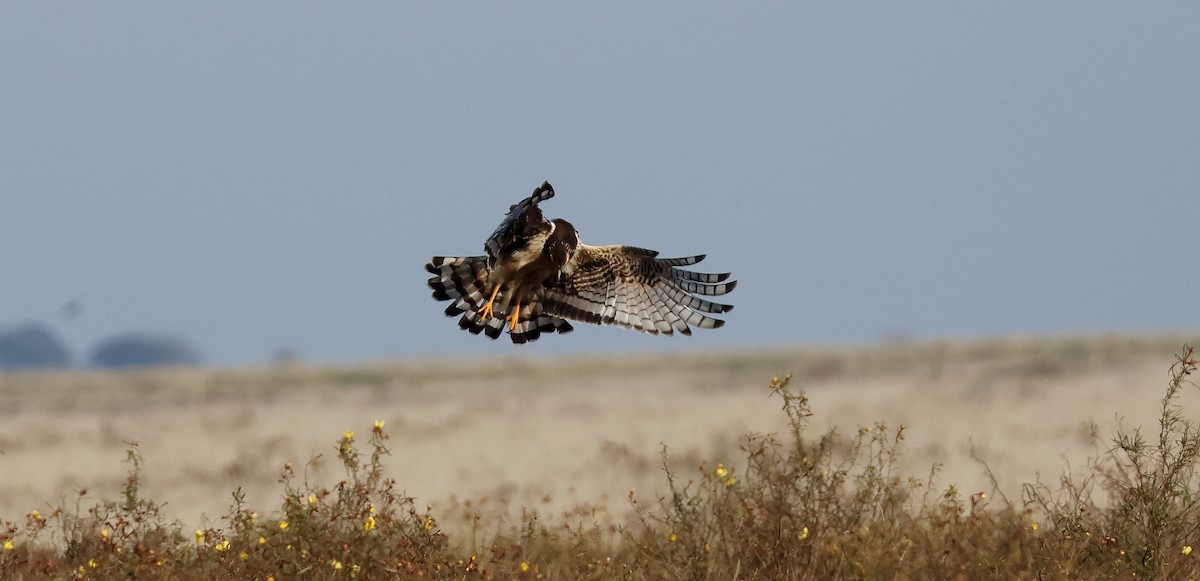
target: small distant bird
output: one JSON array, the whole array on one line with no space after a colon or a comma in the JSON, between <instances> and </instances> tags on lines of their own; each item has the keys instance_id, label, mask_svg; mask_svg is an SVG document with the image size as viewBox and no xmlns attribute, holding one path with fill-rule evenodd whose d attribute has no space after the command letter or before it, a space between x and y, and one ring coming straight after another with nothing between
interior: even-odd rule
<instances>
[{"instance_id":1,"label":"small distant bird","mask_svg":"<svg viewBox=\"0 0 1200 581\"><path fill-rule=\"evenodd\" d=\"M552 186L546 181L527 198L514 205L484 245L486 256L454 257L434 256L425 269L434 275L427 281L438 301L452 301L444 313L450 317L461 315L459 327L473 334L483 333L494 340L500 336L506 327L514 344L537 340L542 333L565 333L574 329L566 319L593 324L613 324L652 334L691 334L690 324L700 328L718 328L725 322L707 314L729 312L734 307L696 297L725 295L736 287L736 281L727 281L730 273L706 274L676 268L698 264L706 255L665 259L657 258L658 252L626 245L592 246L581 243L574 227L563 219L546 220L537 204L555 196Z\"/></svg>"},{"instance_id":2,"label":"small distant bird","mask_svg":"<svg viewBox=\"0 0 1200 581\"><path fill-rule=\"evenodd\" d=\"M59 318L65 321L71 321L77 318L82 313L83 309L82 299L78 298L73 298L59 308L58 313Z\"/></svg>"}]
</instances>

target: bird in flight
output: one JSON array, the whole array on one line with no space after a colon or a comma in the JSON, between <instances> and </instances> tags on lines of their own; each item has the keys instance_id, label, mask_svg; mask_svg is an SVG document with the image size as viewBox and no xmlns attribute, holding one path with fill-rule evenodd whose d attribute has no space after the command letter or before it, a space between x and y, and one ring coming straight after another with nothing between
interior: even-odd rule
<instances>
[{"instance_id":1,"label":"bird in flight","mask_svg":"<svg viewBox=\"0 0 1200 581\"><path fill-rule=\"evenodd\" d=\"M538 339L542 333L565 333L574 329L566 319L593 324L613 324L652 334L691 334L690 324L700 328L718 328L725 323L709 314L729 312L734 306L709 301L695 295L720 296L734 289L737 281L728 281L729 273L709 274L680 269L700 262L706 255L660 259L656 251L629 246L589 246L579 241L578 233L570 223L561 219L547 220L537 205L556 195L551 185L545 181L527 198L514 205L484 244L485 256L452 257L436 256L426 265L434 299L451 302L444 312L449 317L460 316L459 328L496 339L507 329L512 341L519 344Z\"/></svg>"}]
</instances>

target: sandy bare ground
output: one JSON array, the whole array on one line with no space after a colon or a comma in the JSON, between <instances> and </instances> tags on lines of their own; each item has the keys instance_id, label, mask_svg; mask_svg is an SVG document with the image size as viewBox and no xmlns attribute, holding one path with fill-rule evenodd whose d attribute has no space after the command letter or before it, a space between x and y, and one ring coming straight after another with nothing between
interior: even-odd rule
<instances>
[{"instance_id":1,"label":"sandy bare ground","mask_svg":"<svg viewBox=\"0 0 1200 581\"><path fill-rule=\"evenodd\" d=\"M834 428L846 434L877 421L908 426L904 468L922 478L935 461L943 464L941 487L953 482L963 491L993 490L979 463L969 457L972 445L1000 479L1001 491L1017 499L1021 483L1039 478L1053 482L1070 466L1080 470L1095 453L1089 434L1092 421L1110 435L1118 422L1154 430L1172 355L1186 338L1182 337L1027 340L816 349L778 349L768 353L702 354L661 358L486 362L467 368L450 362L408 362L335 369L300 367L256 370L170 370L134 373L17 374L0 378L0 519L23 521L26 512L72 505L83 488L89 499L115 499L126 475L125 441L138 441L145 460L143 494L167 504L165 512L190 527L217 523L231 504L231 492L241 486L251 507L268 513L280 505L279 469L288 461L299 467L323 454L308 470L314 482L334 483L342 474L335 458L336 443L345 429L356 431L364 442L374 420L385 420L392 454L386 463L390 474L421 504L451 512L514 513L527 506L552 516L579 504L600 505L616 519L627 513L625 498L631 486L645 499L664 489L659 450L664 443L692 471L703 461L741 466L736 444L746 433L779 431L785 426L779 398L769 397L769 377L794 370L812 400L812 435ZM1189 390L1189 418L1200 414L1196 390Z\"/></svg>"}]
</instances>

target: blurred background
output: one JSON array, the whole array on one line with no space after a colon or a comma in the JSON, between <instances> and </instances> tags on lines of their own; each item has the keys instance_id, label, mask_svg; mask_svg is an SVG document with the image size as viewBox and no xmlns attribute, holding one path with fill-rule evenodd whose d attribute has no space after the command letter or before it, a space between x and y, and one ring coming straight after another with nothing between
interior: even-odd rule
<instances>
[{"instance_id":1,"label":"blurred background","mask_svg":"<svg viewBox=\"0 0 1200 581\"><path fill-rule=\"evenodd\" d=\"M647 337L616 328L587 328L519 348L521 354L615 353L980 336L1194 329L1188 309L1200 284L1195 262L1200 148L1199 4L1191 3L779 3L727 6L713 3L519 4L232 2L142 4L29 2L0 4L0 367L122 366L152 363L242 365L294 359L328 362L513 353L517 346L462 333L429 295L422 266L433 255L475 255L509 206L548 179L559 193L544 212L572 221L589 244L621 243L656 248L666 255L709 254L701 270L733 273L740 282L725 328L684 338Z\"/></svg>"}]
</instances>

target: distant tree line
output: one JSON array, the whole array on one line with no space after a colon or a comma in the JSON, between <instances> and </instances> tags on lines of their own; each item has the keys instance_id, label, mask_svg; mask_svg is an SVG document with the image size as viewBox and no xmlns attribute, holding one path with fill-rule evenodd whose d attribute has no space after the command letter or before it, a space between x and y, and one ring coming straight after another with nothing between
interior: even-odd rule
<instances>
[{"instance_id":1,"label":"distant tree line","mask_svg":"<svg viewBox=\"0 0 1200 581\"><path fill-rule=\"evenodd\" d=\"M117 368L195 365L202 361L188 340L175 336L141 333L124 333L103 339L93 349L87 361L87 366L97 368ZM73 366L73 358L69 349L48 326L38 323L26 323L0 329L0 370L65 369Z\"/></svg>"},{"instance_id":2,"label":"distant tree line","mask_svg":"<svg viewBox=\"0 0 1200 581\"><path fill-rule=\"evenodd\" d=\"M66 368L71 366L71 355L68 349L44 326L36 324L26 324L11 328L0 330L0 368L9 369L45 369Z\"/></svg>"}]
</instances>

